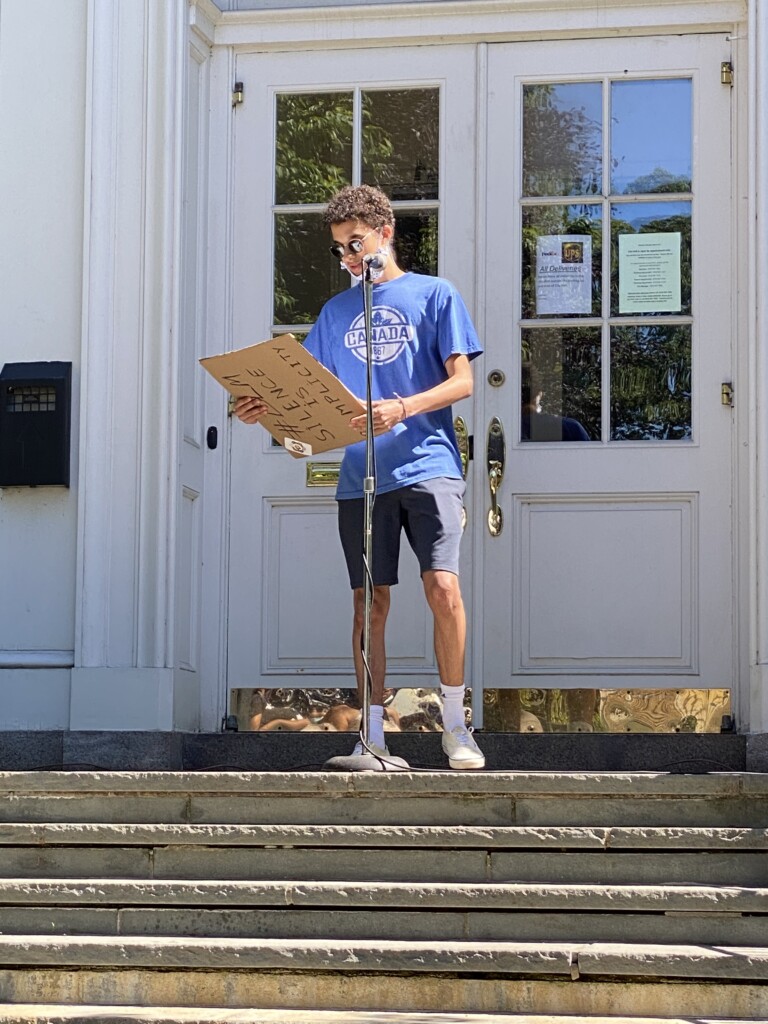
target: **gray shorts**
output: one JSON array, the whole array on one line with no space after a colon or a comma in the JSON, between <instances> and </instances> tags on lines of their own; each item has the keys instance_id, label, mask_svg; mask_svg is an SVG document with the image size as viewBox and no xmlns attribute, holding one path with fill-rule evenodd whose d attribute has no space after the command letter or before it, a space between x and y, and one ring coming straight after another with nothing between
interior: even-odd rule
<instances>
[{"instance_id":1,"label":"gray shorts","mask_svg":"<svg viewBox=\"0 0 768 1024\"><path fill-rule=\"evenodd\" d=\"M373 586L391 586L397 584L401 531L403 530L418 560L421 573L431 570L445 570L458 575L465 485L463 480L440 477L376 495L373 508ZM354 590L364 586L363 559L363 498L338 500L339 532L346 559L351 586Z\"/></svg>"}]
</instances>

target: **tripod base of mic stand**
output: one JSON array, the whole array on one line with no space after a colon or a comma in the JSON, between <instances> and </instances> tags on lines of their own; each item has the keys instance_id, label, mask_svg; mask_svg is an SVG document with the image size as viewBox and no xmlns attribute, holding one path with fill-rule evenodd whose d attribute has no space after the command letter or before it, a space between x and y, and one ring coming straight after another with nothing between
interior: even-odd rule
<instances>
[{"instance_id":1,"label":"tripod base of mic stand","mask_svg":"<svg viewBox=\"0 0 768 1024\"><path fill-rule=\"evenodd\" d=\"M389 755L383 758L368 752L361 754L354 754L346 756L337 756L330 759L324 764L324 770L346 772L387 772L410 771L410 765L402 758Z\"/></svg>"}]
</instances>

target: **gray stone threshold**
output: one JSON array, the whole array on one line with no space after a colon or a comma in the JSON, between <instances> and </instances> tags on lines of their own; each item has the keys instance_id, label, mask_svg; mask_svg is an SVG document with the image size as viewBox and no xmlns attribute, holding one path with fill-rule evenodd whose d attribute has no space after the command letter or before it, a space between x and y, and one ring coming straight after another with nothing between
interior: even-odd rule
<instances>
[{"instance_id":1,"label":"gray stone threshold","mask_svg":"<svg viewBox=\"0 0 768 1024\"><path fill-rule=\"evenodd\" d=\"M121 1006L72 1006L37 1004L21 1004L12 1007L0 1005L0 1024L77 1024L84 1021L93 1024L691 1024L691 1017L626 1017L541 1015L494 1013L490 1014L386 1011L253 1009ZM697 1018L696 1024L749 1024L744 1018Z\"/></svg>"},{"instance_id":2,"label":"gray stone threshold","mask_svg":"<svg viewBox=\"0 0 768 1024\"><path fill-rule=\"evenodd\" d=\"M53 731L0 731L0 771L59 770L166 771L319 771L329 758L350 753L356 737L349 733L295 733L273 732L233 733L135 732L119 731L77 732ZM477 732L477 739L486 755L486 771L513 771L668 772L680 774L703 774L709 772L768 772L768 734L746 736L727 734L505 734ZM438 733L403 733L387 735L391 755L404 757L413 768L448 771Z\"/></svg>"},{"instance_id":3,"label":"gray stone threshold","mask_svg":"<svg viewBox=\"0 0 768 1024\"><path fill-rule=\"evenodd\" d=\"M536 1014L497 1014L423 1013L371 1010L235 1010L229 1008L151 1007L80 1007L53 1006L29 1002L15 1007L0 1007L0 1024L76 1024L87 1021L91 1024L691 1024L691 1017L592 1017L555 1016ZM708 1018L698 1017L695 1024L750 1024L743 1018Z\"/></svg>"}]
</instances>

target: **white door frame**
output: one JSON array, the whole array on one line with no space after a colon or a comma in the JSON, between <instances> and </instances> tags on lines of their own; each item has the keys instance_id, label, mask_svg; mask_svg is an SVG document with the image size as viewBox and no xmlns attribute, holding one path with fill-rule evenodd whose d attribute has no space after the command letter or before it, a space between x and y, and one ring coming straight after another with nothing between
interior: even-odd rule
<instances>
[{"instance_id":1,"label":"white door frame","mask_svg":"<svg viewBox=\"0 0 768 1024\"><path fill-rule=\"evenodd\" d=\"M734 61L750 73L736 76L735 164L740 174L738 195L749 197L734 206L733 230L739 241L733 273L734 294L751 296L735 310L734 333L739 372L745 374L744 401L737 404L739 438L734 470L744 513L738 518L739 563L743 570L738 603L740 611L738 722L741 731L768 729L768 616L758 617L758 597L768 606L768 545L759 507L768 492L768 444L753 452L748 439L764 436L768 404L760 401L768 392L768 360L761 356L768 324L764 298L768 287L768 254L765 250L766 196L756 194L756 183L768 177L768 117L758 98L768 79L768 69L756 65L760 40L768 40L768 13L740 0L727 0L722 4L651 4L632 12L619 0L552 13L549 3L527 4L525 11L510 10L510 4L487 0L465 4L430 4L404 12L395 8L384 16L365 7L295 10L287 20L283 12L266 10L223 14L208 0L193 0L189 17L199 33L202 26L213 44L211 88L210 235L208 322L210 351L224 350L231 340L232 266L231 229L232 203L231 148L233 112L230 103L235 51L327 49L352 45L426 45L458 37L480 43L479 77L483 76L483 40L578 37L596 40L623 35L693 32L730 32L734 40ZM218 728L226 702L223 649L227 609L222 599L227 572L226 532L228 483L222 461L212 467L213 488L206 481L204 594L202 675L203 681L203 728ZM224 405L212 387L207 391L208 422L219 425L222 455L227 433ZM485 497L482 486L477 488L478 512Z\"/></svg>"}]
</instances>

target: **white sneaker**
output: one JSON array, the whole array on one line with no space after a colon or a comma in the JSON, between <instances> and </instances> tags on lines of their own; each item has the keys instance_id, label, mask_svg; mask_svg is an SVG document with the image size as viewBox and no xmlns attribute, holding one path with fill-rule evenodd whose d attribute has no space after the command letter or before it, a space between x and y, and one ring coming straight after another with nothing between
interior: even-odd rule
<instances>
[{"instance_id":1,"label":"white sneaker","mask_svg":"<svg viewBox=\"0 0 768 1024\"><path fill-rule=\"evenodd\" d=\"M382 747L370 741L368 743L368 750L363 745L362 740L359 740L353 749L352 756L361 756L365 754L373 754L379 757L384 757L388 758L391 756L387 746Z\"/></svg>"},{"instance_id":2,"label":"white sneaker","mask_svg":"<svg viewBox=\"0 0 768 1024\"><path fill-rule=\"evenodd\" d=\"M481 769L485 767L485 757L472 736L472 729L460 725L448 732L442 732L442 748L449 760L449 764L452 769L467 770Z\"/></svg>"}]
</instances>

